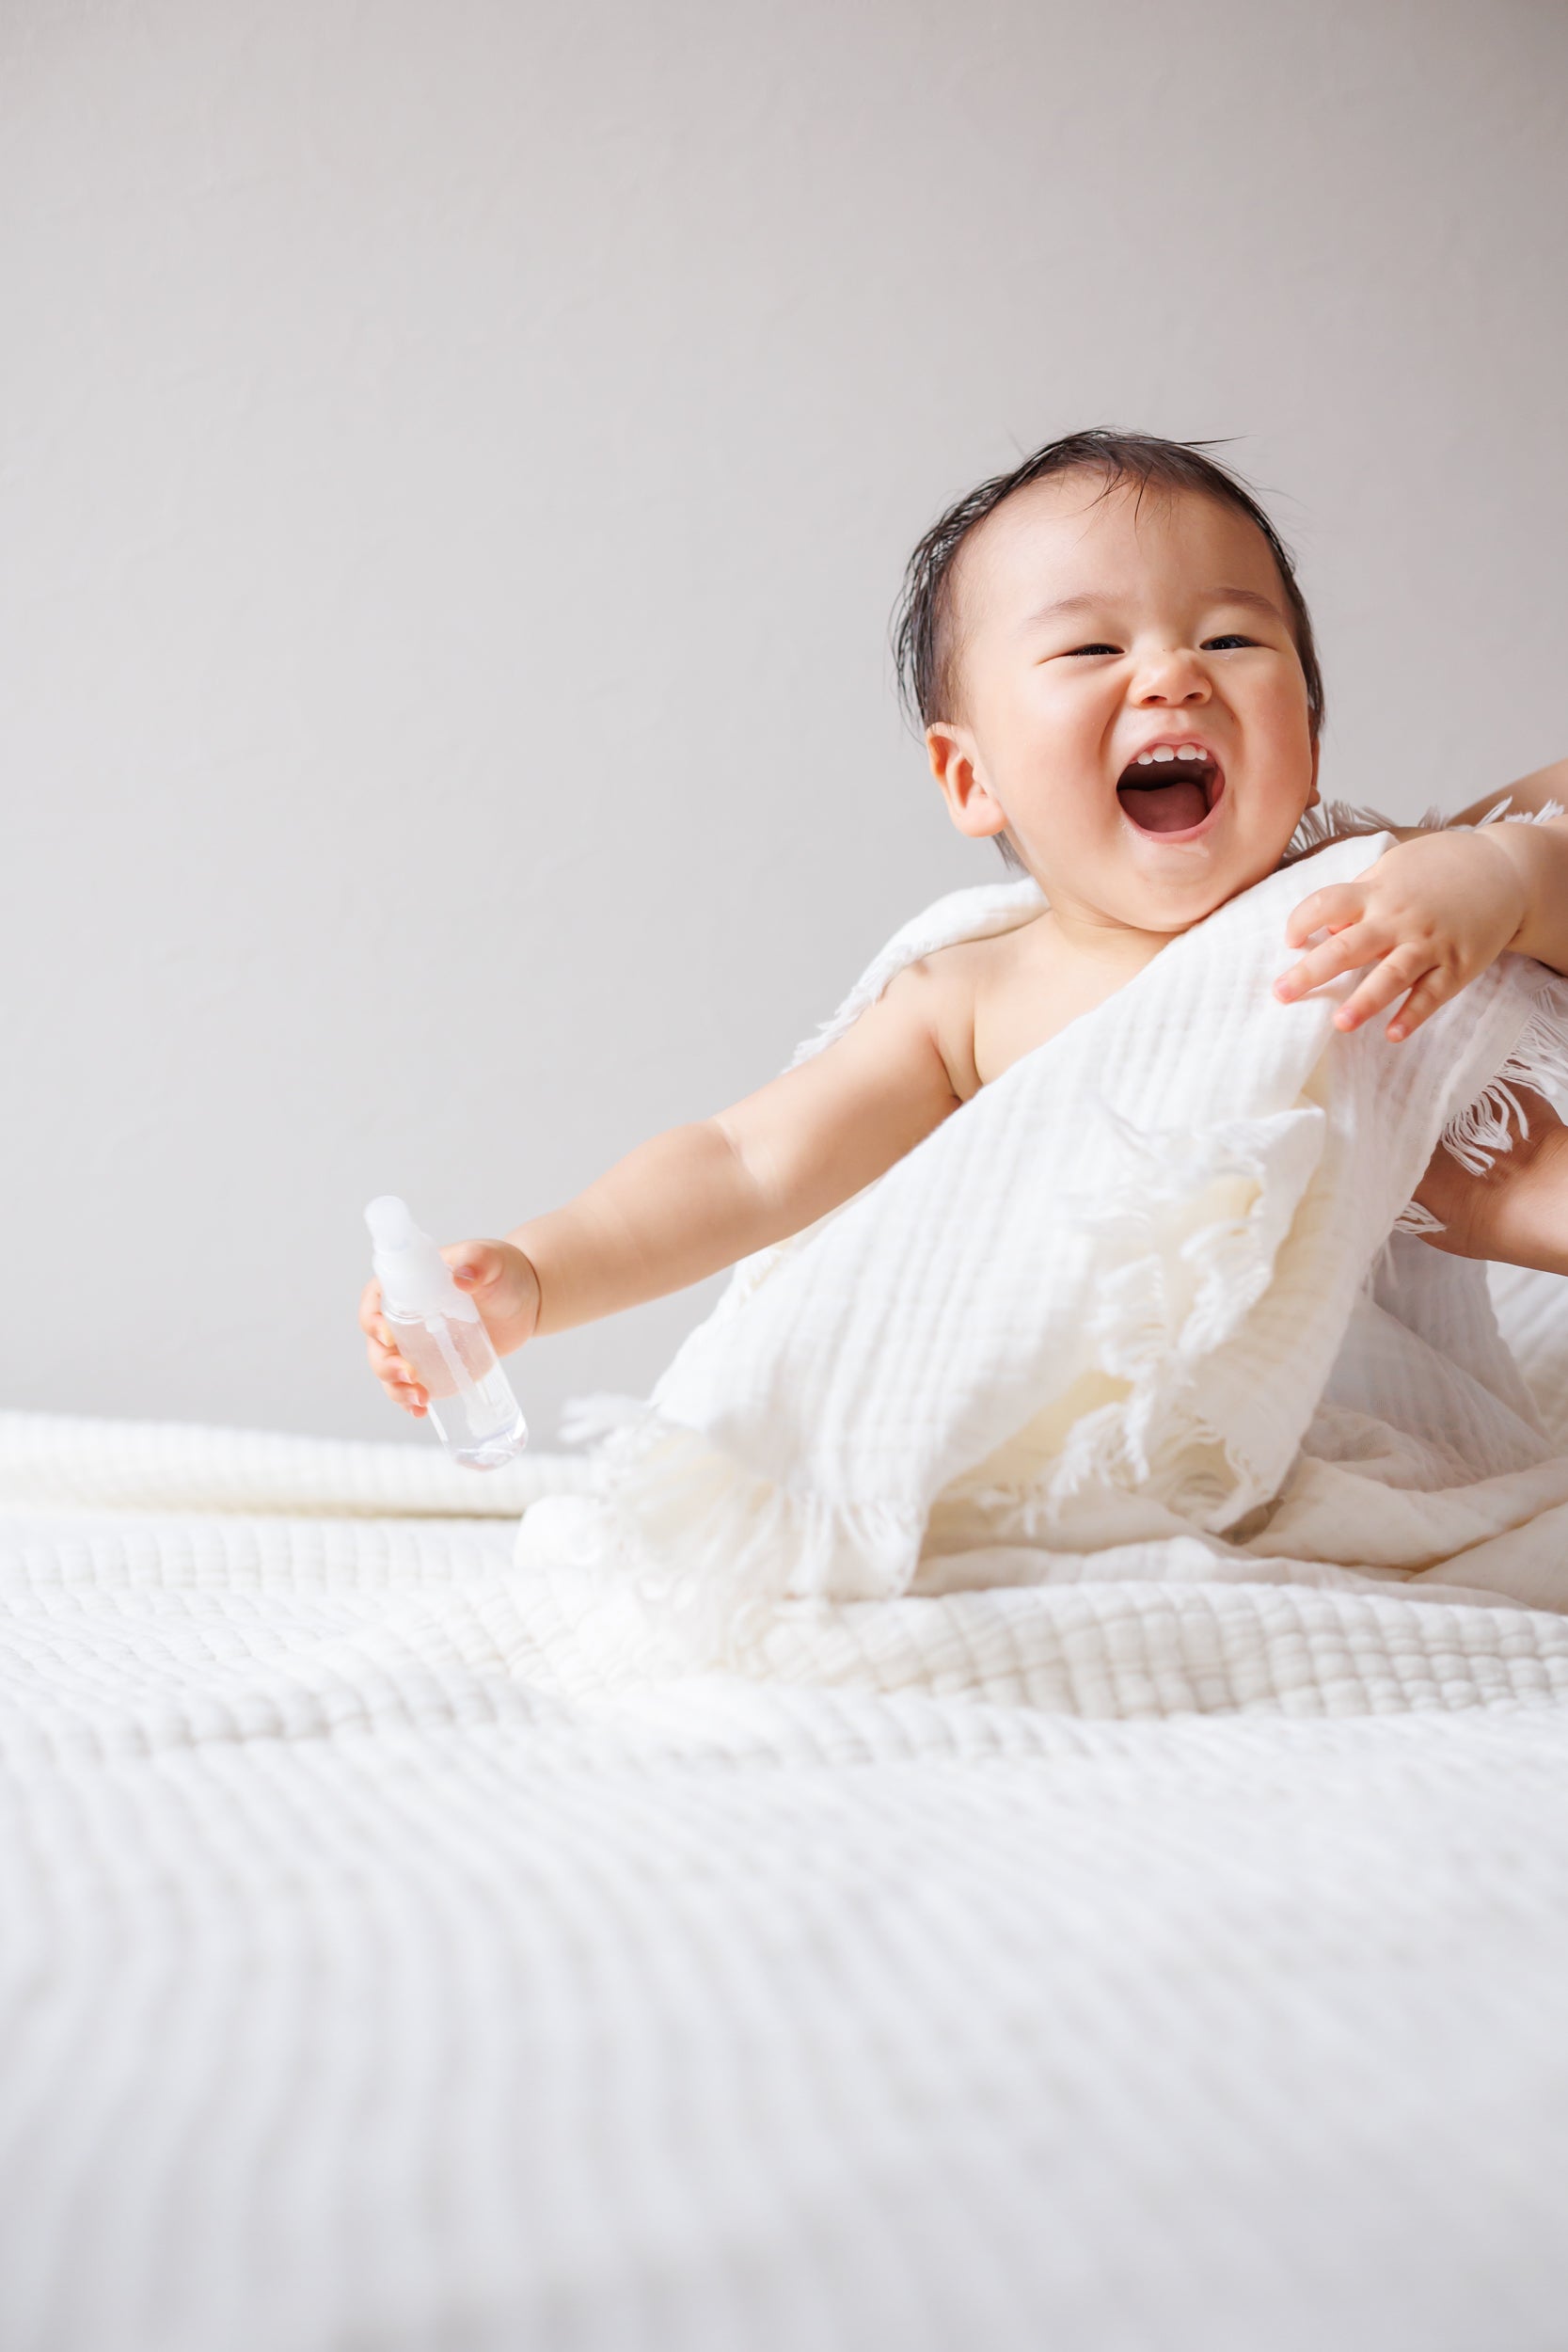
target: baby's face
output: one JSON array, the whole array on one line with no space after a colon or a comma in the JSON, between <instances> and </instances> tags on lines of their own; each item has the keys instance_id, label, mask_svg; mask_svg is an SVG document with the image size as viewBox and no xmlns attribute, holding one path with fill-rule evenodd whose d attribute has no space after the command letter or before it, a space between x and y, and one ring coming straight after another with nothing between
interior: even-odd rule
<instances>
[{"instance_id":1,"label":"baby's face","mask_svg":"<svg viewBox=\"0 0 1568 2352\"><path fill-rule=\"evenodd\" d=\"M1100 498L1099 479L1065 475L1030 485L999 507L962 548L953 583L960 719L928 730L930 756L956 823L972 834L997 833L1005 823L1060 921L1169 934L1188 927L1275 867L1316 787L1317 750L1310 735L1306 680L1291 631L1281 581L1267 544L1241 512L1198 494L1146 489L1140 508L1131 485Z\"/></svg>"}]
</instances>

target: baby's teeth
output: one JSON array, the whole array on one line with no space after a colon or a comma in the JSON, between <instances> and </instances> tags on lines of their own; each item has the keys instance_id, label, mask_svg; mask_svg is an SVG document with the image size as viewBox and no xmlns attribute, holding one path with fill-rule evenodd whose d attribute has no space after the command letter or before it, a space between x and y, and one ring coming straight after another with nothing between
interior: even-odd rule
<instances>
[{"instance_id":1,"label":"baby's teeth","mask_svg":"<svg viewBox=\"0 0 1568 2352\"><path fill-rule=\"evenodd\" d=\"M1144 765L1152 764L1154 755L1147 752L1138 755L1136 764Z\"/></svg>"},{"instance_id":2,"label":"baby's teeth","mask_svg":"<svg viewBox=\"0 0 1568 2352\"><path fill-rule=\"evenodd\" d=\"M1155 749L1151 755L1156 762L1164 763L1173 761L1177 755L1174 750L1169 747L1163 746Z\"/></svg>"}]
</instances>

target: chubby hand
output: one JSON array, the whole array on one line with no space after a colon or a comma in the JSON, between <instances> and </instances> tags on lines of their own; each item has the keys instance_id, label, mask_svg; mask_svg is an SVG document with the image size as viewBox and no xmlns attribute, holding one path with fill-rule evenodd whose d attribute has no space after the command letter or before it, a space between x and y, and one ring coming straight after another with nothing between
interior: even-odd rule
<instances>
[{"instance_id":1,"label":"chubby hand","mask_svg":"<svg viewBox=\"0 0 1568 2352\"><path fill-rule=\"evenodd\" d=\"M1324 887L1299 902L1285 929L1288 946L1301 948L1322 929L1331 933L1275 982L1279 1001L1291 1002L1347 972L1371 967L1334 1017L1336 1027L1349 1032L1402 997L1404 1001L1386 1031L1390 1041L1402 1041L1509 948L1528 916L1528 896L1521 870L1509 853L1480 830L1424 833L1395 844L1354 882Z\"/></svg>"},{"instance_id":2,"label":"chubby hand","mask_svg":"<svg viewBox=\"0 0 1568 2352\"><path fill-rule=\"evenodd\" d=\"M538 1319L541 1289L532 1264L520 1249L506 1242L480 1240L441 1247L440 1252L459 1287L474 1299L498 1356L516 1351L533 1334ZM429 1399L407 1361L398 1355L391 1327L383 1313L380 1283L373 1277L361 1295L358 1322L367 1338L367 1355L372 1370L392 1400L416 1417L424 1417Z\"/></svg>"}]
</instances>

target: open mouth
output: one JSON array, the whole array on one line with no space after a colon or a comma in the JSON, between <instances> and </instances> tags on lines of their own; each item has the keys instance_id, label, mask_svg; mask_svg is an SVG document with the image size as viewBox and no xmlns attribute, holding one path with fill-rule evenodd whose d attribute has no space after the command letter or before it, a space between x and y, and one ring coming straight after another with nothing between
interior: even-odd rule
<instances>
[{"instance_id":1,"label":"open mouth","mask_svg":"<svg viewBox=\"0 0 1568 2352\"><path fill-rule=\"evenodd\" d=\"M1117 800L1132 823L1143 833L1166 836L1188 835L1201 828L1216 805L1224 787L1223 773L1213 756L1201 748L1164 745L1131 761L1117 783Z\"/></svg>"}]
</instances>

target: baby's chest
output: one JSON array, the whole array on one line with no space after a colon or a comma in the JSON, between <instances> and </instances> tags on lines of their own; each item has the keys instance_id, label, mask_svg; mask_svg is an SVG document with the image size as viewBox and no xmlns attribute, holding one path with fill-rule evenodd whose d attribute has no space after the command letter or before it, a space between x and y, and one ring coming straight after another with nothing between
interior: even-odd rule
<instances>
[{"instance_id":1,"label":"baby's chest","mask_svg":"<svg viewBox=\"0 0 1568 2352\"><path fill-rule=\"evenodd\" d=\"M1098 970L1046 968L1032 963L1016 965L986 977L974 993L973 1011L973 1062L977 1087L989 1084L1015 1062L1061 1033L1070 1023L1106 1000L1123 983L1120 976L1113 977Z\"/></svg>"}]
</instances>

